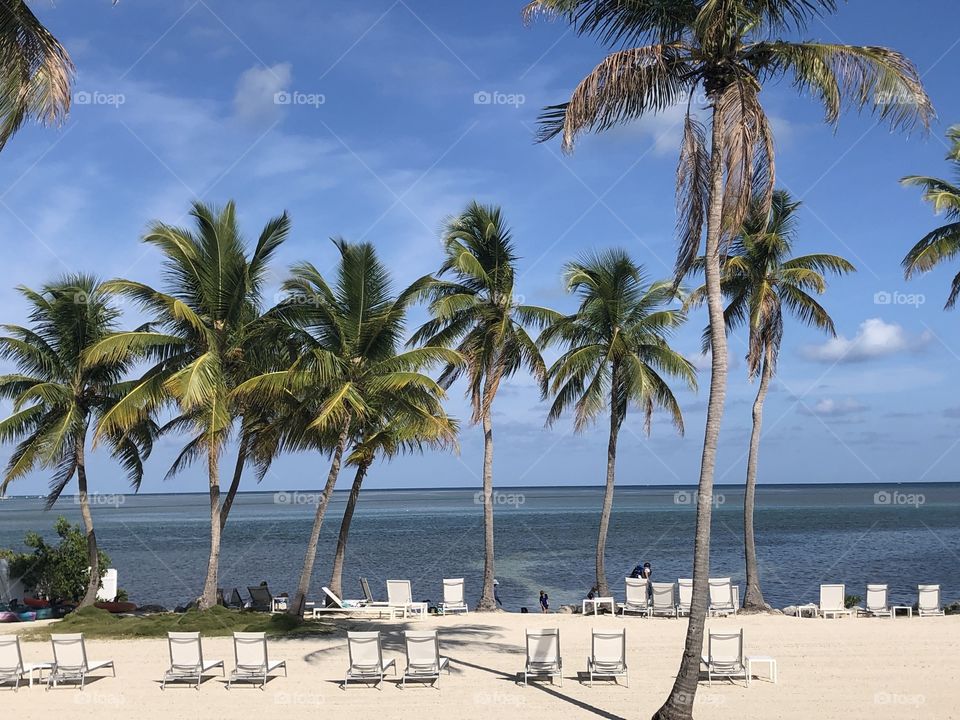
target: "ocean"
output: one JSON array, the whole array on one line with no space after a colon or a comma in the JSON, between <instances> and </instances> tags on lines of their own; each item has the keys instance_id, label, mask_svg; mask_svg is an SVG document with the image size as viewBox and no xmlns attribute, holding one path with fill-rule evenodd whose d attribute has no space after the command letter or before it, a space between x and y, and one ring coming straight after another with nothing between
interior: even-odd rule
<instances>
[{"instance_id":1,"label":"ocean","mask_svg":"<svg viewBox=\"0 0 960 720\"><path fill-rule=\"evenodd\" d=\"M817 600L820 583L845 582L848 594L864 595L866 583L887 582L893 603L913 604L918 584L940 583L945 603L960 599L960 483L885 485L767 485L758 487L755 527L765 600L777 607ZM367 577L375 595L385 597L386 578L410 579L417 599L439 601L443 577L465 577L468 603L477 601L483 565L482 506L474 489L364 490L353 521L344 574L344 595L362 598L358 577ZM547 591L552 607L581 601L593 583L595 544L603 488L593 487L499 488L496 492L496 574L505 609L536 608L539 590ZM97 497L94 515L98 539L133 602L175 607L199 594L208 555L207 502L205 494L144 494ZM317 498L309 491L240 493L223 536L220 585L228 591L267 581L274 594L295 591ZM651 562L654 580L671 581L691 575L695 499L691 488L659 486L618 486L607 547L607 574L617 597L623 598L623 578L638 563ZM743 583L742 487L721 485L715 490L710 574ZM71 497L64 496L54 511L44 511L42 499L15 497L0 502L0 547L22 549L23 534L32 529L51 539L58 514L79 523L79 512ZM319 599L321 586L327 584L346 492L337 492L324 523L310 598Z\"/></svg>"}]
</instances>

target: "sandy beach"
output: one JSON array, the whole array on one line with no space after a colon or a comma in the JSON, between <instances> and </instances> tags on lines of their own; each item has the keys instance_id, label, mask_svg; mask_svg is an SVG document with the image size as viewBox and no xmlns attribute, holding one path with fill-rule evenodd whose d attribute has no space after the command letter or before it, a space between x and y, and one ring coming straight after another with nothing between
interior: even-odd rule
<instances>
[{"instance_id":1,"label":"sandy beach","mask_svg":"<svg viewBox=\"0 0 960 720\"><path fill-rule=\"evenodd\" d=\"M497 613L388 622L339 621L335 634L322 638L271 641L271 655L288 661L289 676L272 679L263 690L242 686L227 691L220 676L204 681L199 692L184 685L161 690L158 684L168 662L166 640L88 641L90 658L116 660L118 676L93 680L82 692L69 686L47 691L40 687L1 690L6 718L160 718L335 717L358 719L449 717L454 718L649 718L669 691L687 624L682 620ZM779 665L779 684L755 679L747 689L742 681L701 683L694 716L704 720L715 718L809 719L813 717L906 720L960 718L960 704L955 691L960 681L960 669L953 660L960 654L960 617L814 620L779 616L743 616L707 621L714 630L745 629L745 654L775 656ZM440 690L415 685L403 690L388 681L379 692L371 686L338 687L347 665L345 633L348 628L382 630L386 657L403 667L402 631L408 627L438 629L442 652L451 659L451 674L442 678ZM630 688L599 681L591 688L583 680L591 627L627 627ZM517 672L522 669L524 628L560 627L564 670L563 687L537 682L525 688L517 683ZM205 639L204 656L233 662L230 638ZM25 663L50 659L49 643L23 642Z\"/></svg>"}]
</instances>

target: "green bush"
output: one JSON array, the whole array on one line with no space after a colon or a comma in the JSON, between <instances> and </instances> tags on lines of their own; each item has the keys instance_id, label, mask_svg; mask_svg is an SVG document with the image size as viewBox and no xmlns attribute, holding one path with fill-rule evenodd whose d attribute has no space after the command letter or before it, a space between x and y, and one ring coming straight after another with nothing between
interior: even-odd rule
<instances>
[{"instance_id":1,"label":"green bush","mask_svg":"<svg viewBox=\"0 0 960 720\"><path fill-rule=\"evenodd\" d=\"M55 545L47 544L42 536L32 530L25 535L24 544L32 549L32 553L18 553L8 550L0 551L9 560L11 577L20 578L25 587L33 590L35 595L56 602L79 602L85 594L89 576L89 566L86 537L80 527L71 525L64 517L59 517L53 527L60 541ZM99 551L99 567L101 580L111 560L104 552Z\"/></svg>"},{"instance_id":2,"label":"green bush","mask_svg":"<svg viewBox=\"0 0 960 720\"><path fill-rule=\"evenodd\" d=\"M851 609L859 605L862 600L862 596L856 595L845 595L845 609Z\"/></svg>"}]
</instances>

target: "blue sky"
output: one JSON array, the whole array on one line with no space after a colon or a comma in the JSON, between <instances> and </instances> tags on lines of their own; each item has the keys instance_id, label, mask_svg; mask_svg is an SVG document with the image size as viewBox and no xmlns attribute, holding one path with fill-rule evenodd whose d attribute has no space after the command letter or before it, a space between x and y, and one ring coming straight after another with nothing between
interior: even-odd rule
<instances>
[{"instance_id":1,"label":"blue sky","mask_svg":"<svg viewBox=\"0 0 960 720\"><path fill-rule=\"evenodd\" d=\"M249 237L284 208L292 214L294 231L280 256L268 301L290 263L307 258L324 270L335 260L330 235L374 242L402 284L435 269L440 259L439 229L444 218L473 198L503 205L520 253L520 291L530 302L570 310L558 276L564 263L586 249L623 245L656 277L667 277L673 262L674 188L679 109L580 142L573 156L562 156L558 144L532 144L538 108L566 99L573 86L604 54L591 39L575 37L561 22L522 26L519 3L500 0L468 5L430 0L368 0L364 3L288 0L282 11L263 1L177 0L94 3L33 3L34 9L65 43L79 68L73 112L63 129L26 128L4 149L0 166L0 234L7 259L0 273L0 304L5 322L23 322L24 306L13 286L37 286L61 273L80 270L159 283L159 257L138 241L149 220L180 222L194 197L217 203L234 198ZM904 174L947 174L943 131L960 118L955 72L960 53L956 27L954 2L929 0L922 15L908 2L852 2L804 34L820 40L894 46L916 61L940 117L929 138L894 135L869 116L846 115L836 133L823 125L819 108L785 83L768 87L763 96L777 136L779 184L803 200L798 250L840 253L856 264L858 274L832 283L824 302L834 316L840 337L832 342L791 322L787 329L778 379L767 403L760 476L762 483L956 481L960 403L953 380L960 351L956 314L941 311L953 269L947 268L906 284L898 265L907 249L938 222L916 191L897 184ZM544 430L545 408L528 377L519 376L503 387L495 407L497 485L601 483L605 456L604 425L577 438L568 421ZM679 439L661 416L646 440L639 417L629 420L621 436L620 483L696 483L708 379L704 373L700 394L680 390L688 431ZM477 485L482 447L480 429L465 426L460 456L433 454L374 468L368 482L373 487ZM731 379L717 471L718 482L742 483L754 388L745 377L743 337L731 338ZM281 457L261 489L319 487L326 467L321 457ZM162 479L180 440L163 440L149 464L143 491L205 490L200 466L169 482ZM91 480L101 492L122 491L125 482L108 458L94 454ZM695 357L706 315L698 312L674 341L677 348ZM42 493L47 477L39 474L19 482L13 493ZM452 388L450 412L467 417L461 386Z\"/></svg>"}]
</instances>

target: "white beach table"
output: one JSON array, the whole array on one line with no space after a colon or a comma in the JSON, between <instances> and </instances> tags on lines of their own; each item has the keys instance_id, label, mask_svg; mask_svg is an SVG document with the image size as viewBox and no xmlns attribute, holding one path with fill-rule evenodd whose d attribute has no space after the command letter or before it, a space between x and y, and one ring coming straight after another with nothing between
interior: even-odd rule
<instances>
[{"instance_id":1,"label":"white beach table","mask_svg":"<svg viewBox=\"0 0 960 720\"><path fill-rule=\"evenodd\" d=\"M777 684L778 680L778 671L776 659L770 656L747 656L745 659L746 663L747 677L748 685L753 675L753 664L766 664L768 667L768 678L773 684Z\"/></svg>"},{"instance_id":2,"label":"white beach table","mask_svg":"<svg viewBox=\"0 0 960 720\"><path fill-rule=\"evenodd\" d=\"M912 606L904 606L894 606L891 608L892 614L892 618L896 619L898 611L906 611L907 617L912 619L913 611Z\"/></svg>"},{"instance_id":3,"label":"white beach table","mask_svg":"<svg viewBox=\"0 0 960 720\"><path fill-rule=\"evenodd\" d=\"M40 662L27 665L23 668L28 672L29 681L29 687L32 688L34 680L34 670L38 671L39 675L39 681L43 682L43 670L47 670L52 671L54 663L52 662Z\"/></svg>"},{"instance_id":4,"label":"white beach table","mask_svg":"<svg viewBox=\"0 0 960 720\"><path fill-rule=\"evenodd\" d=\"M616 616L615 599L612 597L597 597L599 598L587 599L582 600L582 614L587 615L587 605L592 605L594 615L598 614L599 610L602 605L609 605L612 614Z\"/></svg>"}]
</instances>

